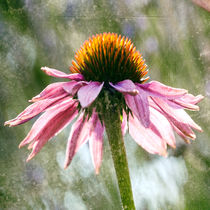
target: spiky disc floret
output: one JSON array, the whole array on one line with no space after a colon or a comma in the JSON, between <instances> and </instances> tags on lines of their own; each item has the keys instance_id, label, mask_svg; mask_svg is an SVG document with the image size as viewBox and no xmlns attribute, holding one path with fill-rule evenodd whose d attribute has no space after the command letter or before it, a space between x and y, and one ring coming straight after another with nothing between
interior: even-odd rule
<instances>
[{"instance_id":1,"label":"spiky disc floret","mask_svg":"<svg viewBox=\"0 0 210 210\"><path fill-rule=\"evenodd\" d=\"M136 49L128 38L122 37L114 33L104 33L95 36L84 42L80 49L76 52L75 57L75 62L73 59L70 69L72 73L80 73L84 76L86 81L112 82L113 83L129 79L135 82L141 83L146 79L142 78L147 74L147 67L143 60L141 55Z\"/></svg>"}]
</instances>

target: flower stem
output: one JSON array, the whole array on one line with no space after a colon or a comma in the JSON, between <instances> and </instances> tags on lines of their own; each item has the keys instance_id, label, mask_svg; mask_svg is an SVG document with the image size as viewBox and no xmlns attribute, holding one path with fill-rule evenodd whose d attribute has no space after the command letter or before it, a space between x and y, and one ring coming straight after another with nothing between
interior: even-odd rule
<instances>
[{"instance_id":1,"label":"flower stem","mask_svg":"<svg viewBox=\"0 0 210 210\"><path fill-rule=\"evenodd\" d=\"M104 121L109 142L111 149L112 156L116 173L117 177L120 194L123 208L125 210L135 210L135 207L133 197L131 184L129 172L127 159L126 154L121 127L120 115L119 111L113 110L114 111L109 110L104 117Z\"/></svg>"}]
</instances>

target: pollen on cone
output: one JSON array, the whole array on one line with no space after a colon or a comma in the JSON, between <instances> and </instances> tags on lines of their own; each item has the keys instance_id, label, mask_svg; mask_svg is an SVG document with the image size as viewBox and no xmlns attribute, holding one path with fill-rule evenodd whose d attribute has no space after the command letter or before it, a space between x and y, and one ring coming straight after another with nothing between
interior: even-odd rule
<instances>
[{"instance_id":1,"label":"pollen on cone","mask_svg":"<svg viewBox=\"0 0 210 210\"><path fill-rule=\"evenodd\" d=\"M73 73L82 73L87 81L93 81L116 82L128 79L132 80L132 81L141 83L144 81L144 77L147 73L147 67L140 53L136 49L128 38L122 37L114 33L104 33L92 37L88 40L86 40L79 50L75 53L75 60L72 61L72 65L69 70Z\"/></svg>"}]
</instances>

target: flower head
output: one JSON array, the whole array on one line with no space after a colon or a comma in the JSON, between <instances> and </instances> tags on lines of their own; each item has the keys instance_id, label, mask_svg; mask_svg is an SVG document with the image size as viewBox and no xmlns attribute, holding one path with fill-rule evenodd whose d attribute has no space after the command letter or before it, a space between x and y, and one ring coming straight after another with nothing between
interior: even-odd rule
<instances>
[{"instance_id":1,"label":"flower head","mask_svg":"<svg viewBox=\"0 0 210 210\"><path fill-rule=\"evenodd\" d=\"M128 38L122 37L120 35L108 33L98 35L94 36L87 41L85 41L81 49L76 52L75 59L72 63L70 69L72 73L79 73L84 76L86 81L95 81L107 83L111 82L114 83L129 79L134 82L142 83L146 79L142 78L147 74L147 67L143 60L141 55L136 49Z\"/></svg>"},{"instance_id":2,"label":"flower head","mask_svg":"<svg viewBox=\"0 0 210 210\"><path fill-rule=\"evenodd\" d=\"M129 133L138 144L150 153L166 156L167 154L166 150L167 144L175 149L175 142L174 131L184 139L188 143L196 137L192 129L203 131L191 118L183 109L198 111L199 107L195 105L203 99L202 95L195 96L188 94L187 90L169 87L156 81L145 83L146 80L147 68L141 55L135 48L129 39L110 33L105 33L94 36L84 43L80 50L78 50L70 68L72 74L67 74L51 68L45 67L40 68L47 74L54 77L69 79L71 81L63 82L59 82L48 85L41 93L30 100L33 104L29 106L14 119L5 122L6 125L15 126L26 122L43 112L43 114L39 117L26 137L20 144L21 147L27 144L32 151L27 160L32 159L50 139L58 133L76 117L78 117L71 130L67 145L66 154L65 168L69 165L72 159L80 147L88 141L90 146L90 151L96 172L98 174L102 159L104 124L104 120L107 110L120 110L122 118L122 133L125 134L128 121Z\"/></svg>"}]
</instances>

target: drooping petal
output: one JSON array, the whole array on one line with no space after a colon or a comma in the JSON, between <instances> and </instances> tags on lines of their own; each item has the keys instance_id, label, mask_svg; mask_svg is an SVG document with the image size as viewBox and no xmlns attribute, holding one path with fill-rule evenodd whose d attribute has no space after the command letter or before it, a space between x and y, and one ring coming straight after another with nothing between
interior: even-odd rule
<instances>
[{"instance_id":1,"label":"drooping petal","mask_svg":"<svg viewBox=\"0 0 210 210\"><path fill-rule=\"evenodd\" d=\"M44 136L46 129L48 133L52 126L52 131L53 133L53 129L59 128L60 127L60 123L56 122L60 120L64 122L68 117L69 121L71 121L77 113L76 109L76 105L77 105L73 99L69 97L62 100L61 100L59 104L53 108L47 111L38 118L32 127L30 131L24 140L20 143L19 147L21 147L33 141L34 140L38 140L40 136Z\"/></svg>"},{"instance_id":2,"label":"drooping petal","mask_svg":"<svg viewBox=\"0 0 210 210\"><path fill-rule=\"evenodd\" d=\"M175 132L188 144L190 144L190 139L193 140L195 139L192 139L187 136L179 130L176 126L172 124L172 126Z\"/></svg>"},{"instance_id":3,"label":"drooping petal","mask_svg":"<svg viewBox=\"0 0 210 210\"><path fill-rule=\"evenodd\" d=\"M148 95L156 97L160 97L170 99L174 99L179 98L186 94L187 92L187 90L183 89L175 88L168 86L165 85L159 82L155 81L151 81L151 82L145 84L141 84L137 83L135 84L137 85L145 91Z\"/></svg>"},{"instance_id":4,"label":"drooping petal","mask_svg":"<svg viewBox=\"0 0 210 210\"><path fill-rule=\"evenodd\" d=\"M98 174L101 165L103 152L103 139L104 127L101 123L96 113L94 112L91 117L91 126L89 140L90 151L92 159L95 169L96 174Z\"/></svg>"},{"instance_id":5,"label":"drooping petal","mask_svg":"<svg viewBox=\"0 0 210 210\"><path fill-rule=\"evenodd\" d=\"M81 74L77 73L73 73L69 75L69 79L78 81L82 81L85 80L84 76Z\"/></svg>"},{"instance_id":6,"label":"drooping petal","mask_svg":"<svg viewBox=\"0 0 210 210\"><path fill-rule=\"evenodd\" d=\"M194 133L190 127L188 123L186 123L185 119L179 117L181 116L176 115L176 113L175 112L179 109L173 109L169 106L168 105L164 100L162 100L159 98L152 97L152 98L155 103L161 110L165 117L172 123L183 133L187 136L193 139L196 137ZM154 108L156 108L155 105Z\"/></svg>"},{"instance_id":7,"label":"drooping petal","mask_svg":"<svg viewBox=\"0 0 210 210\"><path fill-rule=\"evenodd\" d=\"M192 0L192 2L196 4L200 7L204 9L208 12L210 12L210 1L208 0ZM206 54L208 53L207 51Z\"/></svg>"},{"instance_id":8,"label":"drooping petal","mask_svg":"<svg viewBox=\"0 0 210 210\"><path fill-rule=\"evenodd\" d=\"M74 96L81 87L88 84L88 82L84 81L71 81L69 82L65 82L67 83L63 84L63 89L71 95Z\"/></svg>"},{"instance_id":9,"label":"drooping petal","mask_svg":"<svg viewBox=\"0 0 210 210\"><path fill-rule=\"evenodd\" d=\"M84 116L82 113L79 118L77 120L73 125L71 129L70 135L68 141L66 151L66 157L64 167L66 169L68 167L72 160L74 156L80 147L87 142L89 135L89 124L87 121L87 116L84 120L83 118Z\"/></svg>"},{"instance_id":10,"label":"drooping petal","mask_svg":"<svg viewBox=\"0 0 210 210\"><path fill-rule=\"evenodd\" d=\"M203 131L201 127L193 121L191 117L182 109L176 109L172 111L175 113L173 114L177 116L178 119L184 123L188 124L190 127L200 132L202 132Z\"/></svg>"},{"instance_id":11,"label":"drooping petal","mask_svg":"<svg viewBox=\"0 0 210 210\"><path fill-rule=\"evenodd\" d=\"M37 115L44 111L49 107L66 96L67 96L67 93L65 93L53 98L46 99L39 101L38 101L34 103L29 106L15 118L11 120L5 122L5 125L9 125L10 127L19 125L28 121L33 118Z\"/></svg>"},{"instance_id":12,"label":"drooping petal","mask_svg":"<svg viewBox=\"0 0 210 210\"><path fill-rule=\"evenodd\" d=\"M32 142L32 151L27 160L28 161L32 159L41 149L51 138L59 133L64 127L68 125L77 114L77 110L75 101L72 103L66 103L66 105L65 106L61 106L59 109L55 110L51 110L45 113L36 121L29 134L23 142L21 142L20 146L22 146L28 143Z\"/></svg>"},{"instance_id":13,"label":"drooping petal","mask_svg":"<svg viewBox=\"0 0 210 210\"><path fill-rule=\"evenodd\" d=\"M113 83L109 82L110 85L118 91L122 93L126 93L134 96L138 94L139 93L137 89L136 88L135 84L130 80L124 80L120 82L119 82L114 85Z\"/></svg>"},{"instance_id":14,"label":"drooping petal","mask_svg":"<svg viewBox=\"0 0 210 210\"><path fill-rule=\"evenodd\" d=\"M89 82L89 84L80 88L77 94L78 94L78 100L79 100L81 105L83 108L87 107L96 99L100 92L102 88L104 83L96 82Z\"/></svg>"},{"instance_id":15,"label":"drooping petal","mask_svg":"<svg viewBox=\"0 0 210 210\"><path fill-rule=\"evenodd\" d=\"M178 109L188 109L194 111L198 111L199 109L200 108L196 105L184 102L184 101L177 99L173 100L166 100L166 101L168 104L169 105L173 108Z\"/></svg>"},{"instance_id":16,"label":"drooping petal","mask_svg":"<svg viewBox=\"0 0 210 210\"><path fill-rule=\"evenodd\" d=\"M71 74L67 74L58 70L52 68L46 67L42 67L41 70L43 70L47 75L60 78L64 78L78 81L84 80L84 79L83 75L77 73Z\"/></svg>"},{"instance_id":17,"label":"drooping petal","mask_svg":"<svg viewBox=\"0 0 210 210\"><path fill-rule=\"evenodd\" d=\"M167 103L171 106L175 108L181 109L185 108L184 109L194 110L192 111L198 111L199 109L199 107L194 104L196 104L200 102L204 97L201 95L194 96L191 94L186 94L180 98L172 100L168 100Z\"/></svg>"},{"instance_id":18,"label":"drooping petal","mask_svg":"<svg viewBox=\"0 0 210 210\"><path fill-rule=\"evenodd\" d=\"M154 125L151 122L149 128L145 128L138 120L135 116L133 116L129 115L129 132L133 139L143 148L147 151L152 154L159 154L163 156L165 156L167 155L166 148L166 144L164 140L160 137L160 135Z\"/></svg>"},{"instance_id":19,"label":"drooping petal","mask_svg":"<svg viewBox=\"0 0 210 210\"><path fill-rule=\"evenodd\" d=\"M161 136L166 142L168 144L172 147L174 148L176 147L175 138L172 127L168 120L165 117L165 116L158 111L151 107L150 108L150 119L153 124L157 129L161 135Z\"/></svg>"},{"instance_id":20,"label":"drooping petal","mask_svg":"<svg viewBox=\"0 0 210 210\"><path fill-rule=\"evenodd\" d=\"M49 85L38 95L32 98L33 99L29 101L32 102L34 102L48 98L50 98L58 96L64 93L65 93L65 92L62 87L66 82L56 82L58 83L53 83Z\"/></svg>"},{"instance_id":21,"label":"drooping petal","mask_svg":"<svg viewBox=\"0 0 210 210\"><path fill-rule=\"evenodd\" d=\"M202 132L202 128L194 122L191 118L183 109L179 109L175 108L176 109L171 110L178 120L178 121L182 123L186 126L186 124L189 130L190 126L192 128L201 132ZM176 122L174 125L172 120L171 122L169 117L167 117L167 116L153 100L154 99L149 98L149 102L150 106L157 110L163 115L165 115L170 122L171 125L176 133L181 137L182 137L185 142L189 144L190 143L189 139L194 140L196 136L195 136L193 132L193 135L187 135L182 132L177 126L176 128Z\"/></svg>"},{"instance_id":22,"label":"drooping petal","mask_svg":"<svg viewBox=\"0 0 210 210\"><path fill-rule=\"evenodd\" d=\"M195 96L191 94L186 94L179 99L180 100L181 100L187 103L193 104L197 104L198 103L202 100L203 100L204 96L200 95Z\"/></svg>"},{"instance_id":23,"label":"drooping petal","mask_svg":"<svg viewBox=\"0 0 210 210\"><path fill-rule=\"evenodd\" d=\"M128 94L124 94L125 99L126 103L133 113L144 126L145 127L149 127L150 123L150 117L149 106L147 94L141 89L137 87L139 92L139 94L135 96L132 96Z\"/></svg>"}]
</instances>

